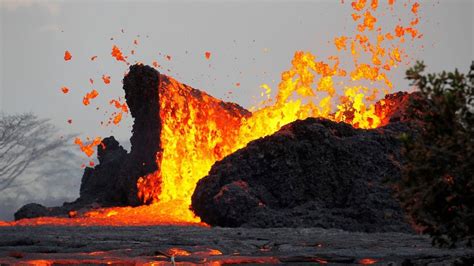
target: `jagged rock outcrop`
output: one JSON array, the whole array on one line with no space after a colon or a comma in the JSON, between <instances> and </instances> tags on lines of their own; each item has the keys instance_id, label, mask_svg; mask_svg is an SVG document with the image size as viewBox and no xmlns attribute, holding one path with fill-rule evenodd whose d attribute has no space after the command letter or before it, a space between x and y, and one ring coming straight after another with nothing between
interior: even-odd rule
<instances>
[{"instance_id":1,"label":"jagged rock outcrop","mask_svg":"<svg viewBox=\"0 0 474 266\"><path fill-rule=\"evenodd\" d=\"M50 209L40 204L34 203L30 203L23 206L14 214L15 220L17 220L27 218L32 218L45 216L49 216L51 213Z\"/></svg>"},{"instance_id":2,"label":"jagged rock outcrop","mask_svg":"<svg viewBox=\"0 0 474 266\"><path fill-rule=\"evenodd\" d=\"M160 73L153 68L148 66L138 64L130 67L130 70L123 80L126 100L131 114L134 119L131 139L131 151L121 170L120 179L116 182L116 187L119 192L119 200L123 200L125 204L136 206L142 204L138 198L137 179L158 170L158 166L156 160L156 155L161 150L160 143L161 123L159 115L159 97Z\"/></svg>"},{"instance_id":3,"label":"jagged rock outcrop","mask_svg":"<svg viewBox=\"0 0 474 266\"><path fill-rule=\"evenodd\" d=\"M275 134L249 143L246 147L232 154L213 166L208 176L199 181L192 198L192 208L203 221L211 225L229 227L311 227L338 228L350 231L378 232L393 231L409 231L410 227L407 223L400 205L394 197L392 189L386 182L400 177L399 160L399 144L393 131L384 129L370 130L356 129L345 123L337 123L322 119L309 118L288 124Z\"/></svg>"},{"instance_id":4,"label":"jagged rock outcrop","mask_svg":"<svg viewBox=\"0 0 474 266\"><path fill-rule=\"evenodd\" d=\"M114 137L110 137L103 139L102 144L97 147L99 164L93 168L86 168L82 178L80 190L80 197L78 201L84 204L90 204L98 201L104 205L114 205L117 201L116 196L118 192L114 193L116 183L120 176L120 171L123 164L127 159L127 151L116 141Z\"/></svg>"}]
</instances>

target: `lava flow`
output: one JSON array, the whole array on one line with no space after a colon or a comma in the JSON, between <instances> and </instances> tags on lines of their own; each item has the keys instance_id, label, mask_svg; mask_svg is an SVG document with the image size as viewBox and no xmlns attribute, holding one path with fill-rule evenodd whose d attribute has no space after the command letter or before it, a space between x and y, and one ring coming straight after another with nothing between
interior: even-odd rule
<instances>
[{"instance_id":1,"label":"lava flow","mask_svg":"<svg viewBox=\"0 0 474 266\"><path fill-rule=\"evenodd\" d=\"M181 210L186 221L200 221L189 209L191 198L197 182L208 173L214 163L235 151L246 146L248 142L274 133L283 126L298 119L304 119L310 117L322 117L337 121L347 122L358 128L374 128L384 125L386 114L383 108L376 110L375 100L379 91L390 92L393 84L388 77L390 70L398 66L406 56L401 48L401 44L405 42L405 34L410 34L412 40L420 36L413 27L418 23L419 19L416 9L412 8L413 18L408 27L397 25L394 32L390 31L384 32L381 27L376 27L377 19L372 15L378 10L378 2L374 0L369 4L362 0L352 3L354 11L352 16L357 25L357 33L353 36L344 36L336 38L334 43L339 52L349 54L352 61L348 69L342 67L339 56L330 56L327 61L318 61L312 53L297 51L293 59L291 69L283 73L276 98L269 97L271 90L267 85L262 85L268 98L262 103L263 107L252 113L250 117L243 116L239 121L218 121L223 116L215 113L213 108L184 95L183 90L160 92L160 114L163 124L161 136L163 152L157 156L160 170L139 180L139 193L145 202L158 202L162 205L166 202ZM368 81L369 86L351 85ZM389 9L395 3L389 0ZM340 90L344 91L341 96L336 93ZM363 58L368 58L370 62L363 62ZM161 181L161 189L156 188ZM338 99L340 104L333 105Z\"/></svg>"},{"instance_id":2,"label":"lava flow","mask_svg":"<svg viewBox=\"0 0 474 266\"><path fill-rule=\"evenodd\" d=\"M190 210L191 198L198 181L208 173L214 163L237 150L246 146L250 141L273 134L283 126L296 120L311 117L322 117L335 121L348 123L357 128L371 129L386 124L387 108L376 108L376 100L391 92L393 86L389 74L403 62L409 59L409 55L405 49L407 42L422 38L415 27L420 21L418 3L409 4L391 0L379 4L377 0L358 0L351 3L350 20L354 22L354 33L346 36L337 36L332 40L337 53L326 58L319 59L310 52L296 51L290 69L282 73L276 96L271 96L272 89L267 85L262 85L265 98L251 114L234 116L232 120L217 110L205 94L200 101L188 96L192 90L169 78L170 86L165 90L159 92L159 116L162 122L161 139L161 150L157 155L158 171L140 178L137 185L139 197L146 205L134 208L128 207L105 208L98 211L88 212L75 218L40 218L15 222L19 224L115 225L186 224L200 224L200 219ZM399 10L393 6L398 5L410 12L410 18L405 25L400 24L403 16L396 16L394 24L390 29L384 29L379 21L388 17L385 13ZM114 45L114 56L119 60L125 60L119 49ZM385 105L382 99L378 106Z\"/></svg>"}]
</instances>

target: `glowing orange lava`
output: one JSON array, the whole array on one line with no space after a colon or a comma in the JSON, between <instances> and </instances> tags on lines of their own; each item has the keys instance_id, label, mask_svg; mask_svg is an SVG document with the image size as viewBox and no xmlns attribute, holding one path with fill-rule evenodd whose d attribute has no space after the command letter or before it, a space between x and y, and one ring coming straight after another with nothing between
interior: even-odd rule
<instances>
[{"instance_id":1,"label":"glowing orange lava","mask_svg":"<svg viewBox=\"0 0 474 266\"><path fill-rule=\"evenodd\" d=\"M66 50L64 56L64 60L67 61L71 60L72 58L72 56L70 52Z\"/></svg>"},{"instance_id":2,"label":"glowing orange lava","mask_svg":"<svg viewBox=\"0 0 474 266\"><path fill-rule=\"evenodd\" d=\"M102 78L103 82L106 84L110 84L110 79L111 77L107 75L103 75Z\"/></svg>"},{"instance_id":3,"label":"glowing orange lava","mask_svg":"<svg viewBox=\"0 0 474 266\"><path fill-rule=\"evenodd\" d=\"M92 91L86 94L83 98L83 104L86 106L90 104L90 100L96 98L99 94L94 88Z\"/></svg>"},{"instance_id":4,"label":"glowing orange lava","mask_svg":"<svg viewBox=\"0 0 474 266\"><path fill-rule=\"evenodd\" d=\"M366 1L359 0L351 3L356 15L364 18L356 26L356 33L352 36L342 36L335 39L334 45L341 54L318 60L311 52L297 51L294 56L291 67L288 71L283 72L276 96L271 98L271 88L264 83L262 95L266 98L250 117L243 117L237 121L226 120L221 122L210 104L203 105L191 97L186 97L186 91L178 83L171 79L172 86L167 86L166 90L160 91L160 116L163 128L160 138L163 151L156 157L160 170L140 179L138 183L139 196L145 203L153 203L168 204L181 212L187 221L200 221L189 209L192 194L198 181L207 174L214 163L235 151L246 146L248 142L274 133L283 126L298 119L304 119L310 117L323 117L338 122L342 121L359 128L375 128L385 124L385 112L376 110L375 101L380 90L386 93L392 90L392 83L388 76L389 72L403 61L405 55L401 45L405 34L411 35L417 30L398 25L395 29L384 32L375 16L379 7L378 1L372 1L370 5L366 5ZM350 62L340 62L350 57ZM393 34L399 38L387 38ZM150 209L156 208L151 204Z\"/></svg>"},{"instance_id":5,"label":"glowing orange lava","mask_svg":"<svg viewBox=\"0 0 474 266\"><path fill-rule=\"evenodd\" d=\"M119 47L115 45L114 45L112 49L111 55L118 61L121 61L126 62L126 61Z\"/></svg>"},{"instance_id":6,"label":"glowing orange lava","mask_svg":"<svg viewBox=\"0 0 474 266\"><path fill-rule=\"evenodd\" d=\"M85 153L88 157L90 157L94 154L95 150L94 150L96 146L100 145L102 140L100 137L96 137L93 141L88 144L84 144L82 140L78 138L75 138L75 142L74 143L80 147L81 151Z\"/></svg>"},{"instance_id":7,"label":"glowing orange lava","mask_svg":"<svg viewBox=\"0 0 474 266\"><path fill-rule=\"evenodd\" d=\"M373 259L369 258L365 258L358 261L360 262L357 263L364 265L370 265L374 264L378 262L378 260Z\"/></svg>"}]
</instances>

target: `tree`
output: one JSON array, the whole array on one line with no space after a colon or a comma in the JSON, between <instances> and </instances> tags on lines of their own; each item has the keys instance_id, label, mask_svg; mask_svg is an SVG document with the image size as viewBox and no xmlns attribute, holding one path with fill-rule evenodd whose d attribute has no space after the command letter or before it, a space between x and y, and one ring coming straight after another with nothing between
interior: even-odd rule
<instances>
[{"instance_id":1,"label":"tree","mask_svg":"<svg viewBox=\"0 0 474 266\"><path fill-rule=\"evenodd\" d=\"M63 147L70 138L68 137L57 137L57 129L45 119L40 119L31 113L12 115L0 114L0 192L15 185L20 185L15 183L24 172L35 164L44 159L52 156Z\"/></svg>"},{"instance_id":2,"label":"tree","mask_svg":"<svg viewBox=\"0 0 474 266\"><path fill-rule=\"evenodd\" d=\"M454 246L458 241L465 241L470 246L474 237L474 66L474 61L469 72L466 76L458 71L424 75L425 65L419 61L415 66L407 71L407 78L421 93L422 101L413 101L408 111L415 119L420 119L421 131L411 137L403 136L405 161L403 169L403 177L399 185L399 195L402 203L415 223L421 227L424 233L430 234L433 238L433 244Z\"/></svg>"}]
</instances>

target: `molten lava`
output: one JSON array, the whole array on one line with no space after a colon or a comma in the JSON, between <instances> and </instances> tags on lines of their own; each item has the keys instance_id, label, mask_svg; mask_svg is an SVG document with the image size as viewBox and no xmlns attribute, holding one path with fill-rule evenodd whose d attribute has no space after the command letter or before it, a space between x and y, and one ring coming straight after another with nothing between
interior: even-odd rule
<instances>
[{"instance_id":1,"label":"molten lava","mask_svg":"<svg viewBox=\"0 0 474 266\"><path fill-rule=\"evenodd\" d=\"M266 85L262 85L268 97L250 117L243 116L239 119L231 119L216 111L206 98L200 101L186 95L191 93L170 78L172 85L159 92L160 117L163 127L160 138L163 151L157 155L157 163L160 170L138 180L139 196L145 203L158 203L173 206L176 210L180 210L185 221L200 221L189 209L191 198L197 182L208 173L214 163L237 150L246 146L250 141L272 134L285 125L296 120L311 117L322 117L336 121L349 123L358 128L374 128L384 125L387 111L382 108L376 111L375 99L380 89L386 92L392 91L392 84L387 74L403 60L401 44L406 33L412 35L415 31L397 24L397 28L404 29L404 34L389 31L385 33L377 24L377 20L372 13L378 9L378 2L373 0L371 6L366 6L366 1L354 1L352 5L356 15L365 18L357 26L357 33L353 36L342 36L335 39L334 45L339 52L349 53L352 62L347 68L343 68L339 56L332 56L325 60L317 60L311 53L299 51L295 53L291 68L283 73L276 97L270 98L271 89ZM346 42L350 42L351 50L347 50ZM417 9L419 4L415 3L412 9ZM386 38L394 34L399 38ZM363 62L364 56L370 62ZM149 209L158 208L152 204ZM340 104L333 105L338 99ZM369 85L360 85L367 81ZM342 96L336 93L342 90Z\"/></svg>"},{"instance_id":2,"label":"molten lava","mask_svg":"<svg viewBox=\"0 0 474 266\"><path fill-rule=\"evenodd\" d=\"M376 106L375 102L381 92L386 94L392 90L392 84L388 74L408 58L403 45L407 35L413 40L422 37L414 27L419 23L419 4L405 5L414 17L405 25L399 25L385 30L378 22L382 12L393 12L394 0L388 0L388 9L382 11L378 1L357 0L351 3L353 11L350 20L355 22L354 35L334 37L334 46L338 54L325 58L318 58L309 52L299 51L295 52L290 69L282 73L276 96L271 98L271 88L267 85L263 84L265 98L251 115L228 115L227 112L233 112L232 108L222 108L222 102L212 100L210 96L203 94L198 97L191 97L196 93L193 89L181 84L170 78L164 79L168 84L159 88L159 114L162 124L161 136L157 136L161 141L161 151L155 156L160 170L138 179L138 197L147 205L135 208L128 207L103 209L86 213L76 218L35 218L37 224L52 223L86 225L121 225L182 224L199 223L200 221L189 208L196 183L207 174L215 162L244 147L251 141L275 133L283 126L296 120L311 117L322 117L335 121L348 123L357 128L376 128L387 123L390 104L382 102ZM120 122L123 113L127 112L126 106L117 101L110 102L121 110L114 119L114 123ZM112 50L112 56L118 61L126 62L126 58L116 45ZM86 153L91 154L91 148L98 145L95 141L90 145L85 145L79 140L75 141ZM84 97L84 104L89 101L95 94ZM21 221L16 224L28 224L28 221ZM210 59L210 53L205 53L206 59ZM171 56L166 56L166 60L171 60ZM108 77L103 82L108 83ZM159 64L154 62L155 67Z\"/></svg>"}]
</instances>

